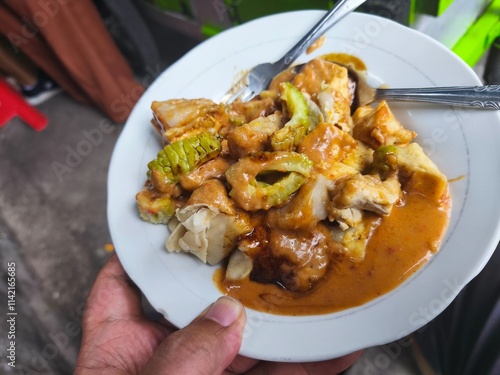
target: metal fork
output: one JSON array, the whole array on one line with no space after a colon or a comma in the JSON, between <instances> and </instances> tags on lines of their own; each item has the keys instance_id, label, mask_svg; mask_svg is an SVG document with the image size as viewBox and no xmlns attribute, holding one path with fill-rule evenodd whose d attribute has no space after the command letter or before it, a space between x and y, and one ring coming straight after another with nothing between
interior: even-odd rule
<instances>
[{"instance_id":1,"label":"metal fork","mask_svg":"<svg viewBox=\"0 0 500 375\"><path fill-rule=\"evenodd\" d=\"M245 102L250 100L268 87L273 77L290 66L293 62L323 34L334 25L367 0L339 0L332 9L328 11L314 27L289 51L279 60L274 63L265 63L257 65L242 79L248 79L248 82L240 90L235 93L230 90L221 100L222 103L230 104L239 98L241 101ZM241 81L234 86L241 86Z\"/></svg>"}]
</instances>

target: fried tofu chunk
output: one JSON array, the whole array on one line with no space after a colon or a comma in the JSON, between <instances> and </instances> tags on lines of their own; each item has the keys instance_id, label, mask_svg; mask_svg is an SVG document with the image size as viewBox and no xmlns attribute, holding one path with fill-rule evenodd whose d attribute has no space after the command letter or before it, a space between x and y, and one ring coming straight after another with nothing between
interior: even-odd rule
<instances>
[{"instance_id":1,"label":"fried tofu chunk","mask_svg":"<svg viewBox=\"0 0 500 375\"><path fill-rule=\"evenodd\" d=\"M325 87L329 86L332 91L337 91L350 103L352 99L349 87L348 69L337 64L319 58L312 60L303 67L301 71L297 74L293 80L293 85L303 92L305 92L310 95L313 100L316 100L317 96Z\"/></svg>"},{"instance_id":2,"label":"fried tofu chunk","mask_svg":"<svg viewBox=\"0 0 500 375\"><path fill-rule=\"evenodd\" d=\"M375 149L381 146L388 145L406 145L416 137L416 133L406 129L402 125L395 117L386 102L382 101L377 107L369 111L364 107L359 108L354 115L355 120L354 124L353 133L354 138L367 144L371 147Z\"/></svg>"},{"instance_id":3,"label":"fried tofu chunk","mask_svg":"<svg viewBox=\"0 0 500 375\"><path fill-rule=\"evenodd\" d=\"M350 208L371 211L380 215L385 215L389 214L394 204L398 202L402 193L400 184L396 174L393 174L383 182L378 175L366 175L356 174L337 183L332 195L333 197L329 206L330 219L334 218L334 210Z\"/></svg>"},{"instance_id":4,"label":"fried tofu chunk","mask_svg":"<svg viewBox=\"0 0 500 375\"><path fill-rule=\"evenodd\" d=\"M412 143L406 146L398 148L397 161L399 172L401 179L407 181L404 186L404 189L409 192L417 192L427 196L437 201L442 197L448 195L448 182L446 177L438 168L435 164L425 153L421 146L416 143Z\"/></svg>"},{"instance_id":5,"label":"fried tofu chunk","mask_svg":"<svg viewBox=\"0 0 500 375\"><path fill-rule=\"evenodd\" d=\"M380 224L380 218L373 214L371 215L365 215L362 220L355 226L346 230L343 230L339 227L332 227L331 232L333 238L341 244L343 245L343 253L349 257L354 262L360 262L364 260L366 253L366 249L368 242L371 237L373 232Z\"/></svg>"},{"instance_id":6,"label":"fried tofu chunk","mask_svg":"<svg viewBox=\"0 0 500 375\"><path fill-rule=\"evenodd\" d=\"M247 102L237 101L231 104L229 111L230 115L236 118L241 119L241 123L247 123L252 121L260 117L265 117L270 115L276 111L276 103L274 98L268 97L257 99Z\"/></svg>"},{"instance_id":7,"label":"fried tofu chunk","mask_svg":"<svg viewBox=\"0 0 500 375\"><path fill-rule=\"evenodd\" d=\"M311 132L303 139L298 148L298 152L306 154L309 159L313 161L315 169L331 180L358 172L364 170L372 161L373 151L361 143L356 140L350 135L330 123L322 122Z\"/></svg>"},{"instance_id":8,"label":"fried tofu chunk","mask_svg":"<svg viewBox=\"0 0 500 375\"><path fill-rule=\"evenodd\" d=\"M260 117L248 123L235 128L229 132L227 138L229 151L232 156L238 158L244 157L253 152L263 151L265 150L271 136L282 127L280 114L274 114L267 117Z\"/></svg>"},{"instance_id":9,"label":"fried tofu chunk","mask_svg":"<svg viewBox=\"0 0 500 375\"><path fill-rule=\"evenodd\" d=\"M161 133L163 138L166 143L170 143L209 130L223 135L227 132L230 122L224 106L216 103L208 99L173 99L164 101L153 101L151 107L154 117L153 123L156 129L161 128Z\"/></svg>"}]
</instances>

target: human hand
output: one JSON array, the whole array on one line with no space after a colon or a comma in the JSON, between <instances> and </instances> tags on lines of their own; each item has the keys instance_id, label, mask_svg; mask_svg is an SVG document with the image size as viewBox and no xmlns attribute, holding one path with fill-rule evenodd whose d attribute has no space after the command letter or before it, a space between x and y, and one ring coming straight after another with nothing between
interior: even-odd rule
<instances>
[{"instance_id":1,"label":"human hand","mask_svg":"<svg viewBox=\"0 0 500 375\"><path fill-rule=\"evenodd\" d=\"M261 361L237 355L241 344L246 319L245 310L240 303L230 297L222 297L203 312L189 325L180 331L173 327L148 320L142 309L140 292L126 274L117 257L113 256L103 268L97 278L88 298L83 320L83 333L82 344L75 371L75 375L142 374L192 374L201 375L224 374L274 375L287 374L337 374L352 365L360 355L360 351L341 358L323 362L309 363L282 363Z\"/></svg>"}]
</instances>

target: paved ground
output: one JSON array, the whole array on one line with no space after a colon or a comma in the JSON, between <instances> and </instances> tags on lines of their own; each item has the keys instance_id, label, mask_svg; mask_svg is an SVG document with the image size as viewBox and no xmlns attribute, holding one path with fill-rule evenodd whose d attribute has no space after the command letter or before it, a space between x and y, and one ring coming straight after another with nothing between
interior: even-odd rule
<instances>
[{"instance_id":1,"label":"paved ground","mask_svg":"<svg viewBox=\"0 0 500 375\"><path fill-rule=\"evenodd\" d=\"M41 111L49 115L50 124L42 133L36 133L16 118L0 130L0 227L1 300L6 301L5 295L6 265L10 262L15 262L17 278L16 300L17 316L16 358L19 366L23 365L44 374L70 374L75 361L80 340L79 332L82 304L97 272L109 255L103 248L110 242L106 218L106 181L108 164L113 147L121 128L116 125L110 133L96 137L91 149L85 150L88 155L79 159L75 158L76 151L86 140L85 134L94 134L101 121L105 121L103 115L95 110L78 104L63 93L40 106ZM5 348L6 336L2 334L0 338L0 347ZM55 166L68 165L62 172L56 173ZM1 318L1 331L6 332L6 320ZM6 303L1 303L1 311L5 318ZM0 361L5 367L5 357L2 353ZM7 368L1 367L0 373L9 373Z\"/></svg>"}]
</instances>

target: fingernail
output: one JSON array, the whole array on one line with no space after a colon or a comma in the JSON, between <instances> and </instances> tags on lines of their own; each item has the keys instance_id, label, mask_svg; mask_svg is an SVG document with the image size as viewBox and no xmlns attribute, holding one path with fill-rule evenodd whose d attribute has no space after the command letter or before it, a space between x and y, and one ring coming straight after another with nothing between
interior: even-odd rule
<instances>
[{"instance_id":1,"label":"fingernail","mask_svg":"<svg viewBox=\"0 0 500 375\"><path fill-rule=\"evenodd\" d=\"M204 317L212 320L216 322L223 327L227 327L234 323L238 318L241 314L243 307L240 302L230 297L224 296L218 299L211 307Z\"/></svg>"}]
</instances>

